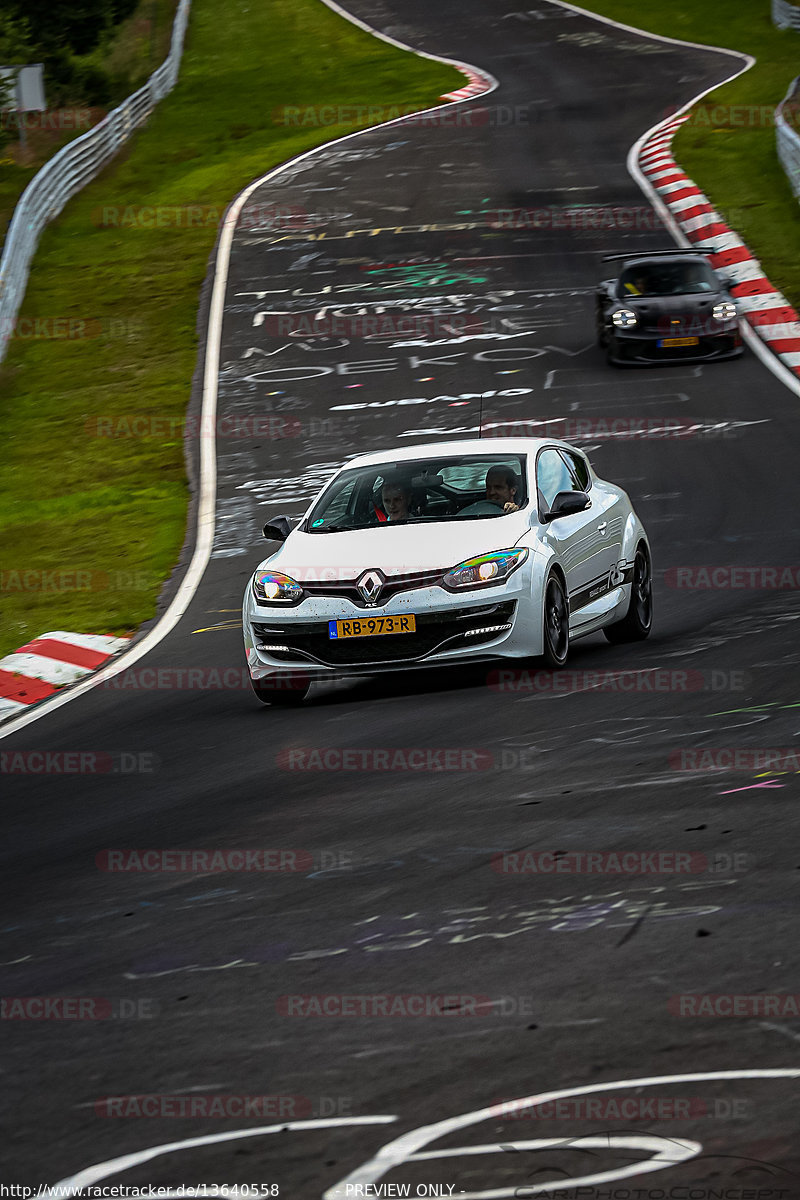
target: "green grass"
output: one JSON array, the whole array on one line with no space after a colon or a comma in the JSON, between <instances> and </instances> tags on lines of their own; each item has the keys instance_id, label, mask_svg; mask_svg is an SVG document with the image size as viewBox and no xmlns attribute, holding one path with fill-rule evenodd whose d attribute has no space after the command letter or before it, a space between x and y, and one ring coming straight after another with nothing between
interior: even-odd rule
<instances>
[{"instance_id":1,"label":"green grass","mask_svg":"<svg viewBox=\"0 0 800 1200\"><path fill-rule=\"evenodd\" d=\"M793 79L800 73L800 32L778 30L772 25L769 0L736 0L722 8L689 0L672 0L666 5L642 5L640 0L581 0L583 7L646 31L744 52L756 57L756 64L740 78L713 91L693 111L695 115L672 141L676 159L704 192L732 229L739 234L762 264L770 280L796 305L800 305L800 210L777 157L775 132L767 114L783 99ZM716 105L733 106L734 120L750 121L747 109L759 110L756 123L726 128L711 119ZM698 123L706 116L709 124Z\"/></svg>"},{"instance_id":2,"label":"green grass","mask_svg":"<svg viewBox=\"0 0 800 1200\"><path fill-rule=\"evenodd\" d=\"M179 84L115 164L74 199L42 237L20 318L69 318L100 323L101 335L72 340L14 340L0 371L0 442L3 448L0 511L2 550L0 656L47 629L129 633L154 615L159 587L175 564L184 537L188 496L181 437L98 439L86 430L95 417L150 413L179 423L185 411L197 350L195 327L199 292L216 235L216 226L162 229L99 227L92 216L104 206L210 205L222 208L249 182L280 162L352 129L338 126L298 128L274 123L270 114L281 104L404 105L422 109L464 82L460 72L388 46L335 15L317 0L194 0ZM72 572L91 572L92 585L71 591ZM55 570L66 572L66 584L38 574Z\"/></svg>"}]
</instances>

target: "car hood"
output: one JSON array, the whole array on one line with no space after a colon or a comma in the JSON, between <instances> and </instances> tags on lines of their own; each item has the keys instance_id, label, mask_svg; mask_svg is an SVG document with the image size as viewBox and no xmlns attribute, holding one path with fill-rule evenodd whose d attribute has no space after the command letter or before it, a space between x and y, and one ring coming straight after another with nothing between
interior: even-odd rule
<instances>
[{"instance_id":1,"label":"car hood","mask_svg":"<svg viewBox=\"0 0 800 1200\"><path fill-rule=\"evenodd\" d=\"M652 297L627 297L619 302L620 306L629 307L636 312L657 318L662 315L669 315L678 312L689 314L710 313L715 305L730 298L724 293L709 293L678 294Z\"/></svg>"},{"instance_id":2,"label":"car hood","mask_svg":"<svg viewBox=\"0 0 800 1200\"><path fill-rule=\"evenodd\" d=\"M380 569L386 576L451 568L466 559L495 550L513 547L530 528L530 510L498 517L438 523L428 526L416 525L381 526L329 534L308 534L295 529L277 552L262 561L257 569L271 567L297 578L299 582L354 579L366 568Z\"/></svg>"}]
</instances>

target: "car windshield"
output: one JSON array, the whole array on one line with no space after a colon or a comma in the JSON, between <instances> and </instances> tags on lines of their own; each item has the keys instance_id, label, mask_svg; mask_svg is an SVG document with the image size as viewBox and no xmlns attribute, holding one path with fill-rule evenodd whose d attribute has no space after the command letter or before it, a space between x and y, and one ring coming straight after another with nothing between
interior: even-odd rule
<instances>
[{"instance_id":1,"label":"car windshield","mask_svg":"<svg viewBox=\"0 0 800 1200\"><path fill-rule=\"evenodd\" d=\"M345 470L333 480L318 499L303 526L305 532L320 534L401 524L443 522L501 517L527 504L525 455L474 454L458 457L431 457L410 461L390 461L369 467Z\"/></svg>"},{"instance_id":2,"label":"car windshield","mask_svg":"<svg viewBox=\"0 0 800 1200\"><path fill-rule=\"evenodd\" d=\"M621 275L617 287L617 298L647 296L661 296L719 292L721 286L708 263L699 261L648 262L629 265Z\"/></svg>"}]
</instances>

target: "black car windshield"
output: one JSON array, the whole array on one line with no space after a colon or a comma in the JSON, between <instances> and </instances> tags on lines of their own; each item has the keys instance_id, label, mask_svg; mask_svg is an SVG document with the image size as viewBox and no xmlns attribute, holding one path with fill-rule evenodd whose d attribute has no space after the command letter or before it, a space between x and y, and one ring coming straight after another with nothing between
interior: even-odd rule
<instances>
[{"instance_id":1,"label":"black car windshield","mask_svg":"<svg viewBox=\"0 0 800 1200\"><path fill-rule=\"evenodd\" d=\"M699 293L717 293L721 290L719 282L710 266L704 261L643 262L627 266L620 277L617 287L617 298L628 298L694 294Z\"/></svg>"},{"instance_id":2,"label":"black car windshield","mask_svg":"<svg viewBox=\"0 0 800 1200\"><path fill-rule=\"evenodd\" d=\"M380 465L343 471L323 492L303 525L304 532L320 534L401 524L445 522L502 517L526 505L526 455L471 454L458 457L432 457L410 461L388 461Z\"/></svg>"}]
</instances>

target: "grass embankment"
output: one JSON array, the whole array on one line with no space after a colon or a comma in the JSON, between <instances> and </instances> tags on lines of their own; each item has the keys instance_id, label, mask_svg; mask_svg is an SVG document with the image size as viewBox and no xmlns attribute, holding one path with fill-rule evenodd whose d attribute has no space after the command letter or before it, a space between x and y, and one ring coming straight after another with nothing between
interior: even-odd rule
<instances>
[{"instance_id":1,"label":"grass embankment","mask_svg":"<svg viewBox=\"0 0 800 1200\"><path fill-rule=\"evenodd\" d=\"M177 0L141 0L134 13L114 30L94 52L74 59L94 81L94 90L103 91L103 105L83 91L60 96L56 105L44 113L31 113L24 116L24 138L18 137L19 119L13 112L4 114L4 126L12 136L0 151L0 248L17 201L27 185L44 163L65 145L95 125L114 107L140 87L165 58L168 52ZM46 100L50 103L54 90L46 79L45 84Z\"/></svg>"},{"instance_id":2,"label":"grass embankment","mask_svg":"<svg viewBox=\"0 0 800 1200\"><path fill-rule=\"evenodd\" d=\"M94 222L102 207L208 205L221 210L250 180L306 149L353 130L347 126L299 127L276 123L272 113L282 105L357 105L426 107L465 81L458 71L393 48L352 25L315 0L194 0L179 82L117 163L75 198L42 238L20 318L69 318L102 324L102 334L73 340L15 339L0 370L0 440L3 468L0 484L0 525L3 529L0 655L49 629L128 633L154 614L160 585L175 564L184 536L188 495L180 430L197 352L195 328L199 291L216 234L216 224L183 228L102 227ZM143 413L177 424L175 437L106 439L90 435L93 418Z\"/></svg>"},{"instance_id":3,"label":"grass embankment","mask_svg":"<svg viewBox=\"0 0 800 1200\"><path fill-rule=\"evenodd\" d=\"M800 305L800 211L777 156L775 132L771 114L800 70L800 32L776 29L772 23L769 0L750 0L725 6L701 5L692 0L672 0L668 5L643 7L638 0L581 0L582 7L638 28L663 35L737 50L757 58L756 64L741 77L715 90L702 100L673 142L675 158L764 266L767 276L796 306Z\"/></svg>"}]
</instances>

